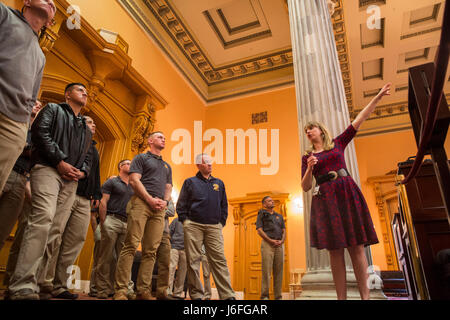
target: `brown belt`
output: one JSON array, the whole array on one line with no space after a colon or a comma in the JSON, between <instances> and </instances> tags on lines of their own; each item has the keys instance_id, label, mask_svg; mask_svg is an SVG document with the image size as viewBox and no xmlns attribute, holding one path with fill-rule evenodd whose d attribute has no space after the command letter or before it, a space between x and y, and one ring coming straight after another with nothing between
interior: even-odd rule
<instances>
[{"instance_id":1,"label":"brown belt","mask_svg":"<svg viewBox=\"0 0 450 320\"><path fill-rule=\"evenodd\" d=\"M127 221L127 217L124 216L119 214L108 213L107 215L113 216L118 219L121 220L121 221L126 223Z\"/></svg>"}]
</instances>

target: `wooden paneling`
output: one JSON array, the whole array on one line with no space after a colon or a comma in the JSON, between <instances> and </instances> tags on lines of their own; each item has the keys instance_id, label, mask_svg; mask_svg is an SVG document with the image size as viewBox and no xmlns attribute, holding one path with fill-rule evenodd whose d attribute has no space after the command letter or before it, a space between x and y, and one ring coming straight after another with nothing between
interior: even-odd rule
<instances>
[{"instance_id":1,"label":"wooden paneling","mask_svg":"<svg viewBox=\"0 0 450 320\"><path fill-rule=\"evenodd\" d=\"M396 236L396 243L397 253L404 272L411 299L450 299L443 285L442 278L435 261L437 253L450 247L450 227L447 219L447 215L431 161L425 161L416 177L406 185L399 185L399 194L400 198L399 215L393 221L393 229ZM409 162L399 164L399 181L408 174L412 164Z\"/></svg>"}]
</instances>

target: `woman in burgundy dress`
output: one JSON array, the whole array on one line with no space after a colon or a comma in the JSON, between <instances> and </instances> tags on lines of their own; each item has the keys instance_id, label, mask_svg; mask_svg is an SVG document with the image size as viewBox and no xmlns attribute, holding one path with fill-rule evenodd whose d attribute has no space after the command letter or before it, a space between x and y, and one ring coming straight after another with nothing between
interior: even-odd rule
<instances>
[{"instance_id":1,"label":"woman in burgundy dress","mask_svg":"<svg viewBox=\"0 0 450 320\"><path fill-rule=\"evenodd\" d=\"M368 208L361 191L349 174L346 167L344 156L344 151L348 143L352 140L360 126L371 114L382 97L390 94L390 83L387 83L377 95L358 115L355 119L342 134L332 140L326 128L320 122L309 122L304 129L311 146L302 158L302 188L306 192L312 189L312 177L316 179L316 186L313 191L310 221L310 238L311 246L320 249L328 249L330 256L330 262L338 299L346 299L347 294L346 285L346 272L344 256L344 248L347 248L351 258L360 293L362 299L369 299L369 289L367 285L368 273L367 274L368 265L364 250L364 246L375 244L378 240Z\"/></svg>"}]
</instances>

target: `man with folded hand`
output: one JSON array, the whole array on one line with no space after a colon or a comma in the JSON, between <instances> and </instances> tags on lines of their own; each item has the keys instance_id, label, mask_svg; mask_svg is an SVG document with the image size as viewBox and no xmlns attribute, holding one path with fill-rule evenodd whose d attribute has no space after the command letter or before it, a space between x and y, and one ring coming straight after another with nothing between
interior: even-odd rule
<instances>
[{"instance_id":1,"label":"man with folded hand","mask_svg":"<svg viewBox=\"0 0 450 320\"><path fill-rule=\"evenodd\" d=\"M172 185L172 171L170 165L162 159L161 153L165 146L165 135L161 132L155 132L149 135L148 142L151 151L138 155L133 159L130 169L130 184L134 190L134 194L127 208L128 218L128 227L124 245L120 254L116 269L115 282L115 291L114 300L128 300L127 293L127 288L131 273L134 256L138 246L142 241L142 256L136 283L137 292L136 299L141 300L153 300L151 293L151 283L157 250L162 240L165 224L166 209L171 197Z\"/></svg>"},{"instance_id":2,"label":"man with folded hand","mask_svg":"<svg viewBox=\"0 0 450 320\"><path fill-rule=\"evenodd\" d=\"M49 232L56 215L70 215L70 210L75 199L78 180L86 178L90 172L92 133L80 112L87 102L87 91L84 85L80 83L72 83L66 86L65 93L66 102L60 104L50 103L39 112L31 127L32 151L32 166L30 179L32 198L32 211L27 221L15 270L10 280L9 289L12 300L39 300L39 291L36 275L47 245Z\"/></svg>"}]
</instances>

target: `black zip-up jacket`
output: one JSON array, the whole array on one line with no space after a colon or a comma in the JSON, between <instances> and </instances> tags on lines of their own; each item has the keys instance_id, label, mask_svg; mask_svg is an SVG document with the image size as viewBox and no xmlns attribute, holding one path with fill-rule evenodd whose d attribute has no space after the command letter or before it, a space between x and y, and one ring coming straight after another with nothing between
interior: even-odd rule
<instances>
[{"instance_id":1,"label":"black zip-up jacket","mask_svg":"<svg viewBox=\"0 0 450 320\"><path fill-rule=\"evenodd\" d=\"M201 224L216 224L220 223L225 226L228 214L228 203L224 183L219 179L212 176L208 179L204 178L199 171L196 176L186 179L183 184L177 203L176 211L180 222L184 222L185 218Z\"/></svg>"},{"instance_id":2,"label":"black zip-up jacket","mask_svg":"<svg viewBox=\"0 0 450 320\"><path fill-rule=\"evenodd\" d=\"M89 176L85 179L79 180L77 190L77 195L84 197L90 200L100 200L102 197L101 187L100 180L99 156L98 151L96 147L97 142L94 140L92 140L91 149L92 158L91 159L90 171Z\"/></svg>"},{"instance_id":3,"label":"black zip-up jacket","mask_svg":"<svg viewBox=\"0 0 450 320\"><path fill-rule=\"evenodd\" d=\"M63 160L78 169L85 172L86 177L90 174L90 166L92 137L92 133L86 124L84 118L75 116L70 106L65 103L58 104L52 103L48 103L38 114L34 121L31 129L32 133L32 166L39 164L56 168L59 162Z\"/></svg>"}]
</instances>

